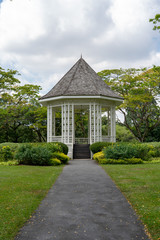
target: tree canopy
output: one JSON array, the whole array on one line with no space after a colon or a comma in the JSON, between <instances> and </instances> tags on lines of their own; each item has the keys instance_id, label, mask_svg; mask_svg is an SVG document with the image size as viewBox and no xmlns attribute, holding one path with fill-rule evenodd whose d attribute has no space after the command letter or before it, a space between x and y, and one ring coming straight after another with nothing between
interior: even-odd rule
<instances>
[{"instance_id":1,"label":"tree canopy","mask_svg":"<svg viewBox=\"0 0 160 240\"><path fill-rule=\"evenodd\" d=\"M160 112L159 99L158 97L160 93L160 67L154 67L151 69L133 69L135 68L127 69L121 69L105 70L98 73L103 79L112 89L118 93L124 98L124 102L118 107L119 111L123 114L124 118L124 122L122 124L127 127L138 140L142 142L147 141L149 135L154 129L160 125Z\"/></svg>"},{"instance_id":2,"label":"tree canopy","mask_svg":"<svg viewBox=\"0 0 160 240\"><path fill-rule=\"evenodd\" d=\"M26 84L21 87L20 82L16 77L20 74L15 70L9 70L5 71L4 69L0 68L0 142L25 142L42 141L46 141L46 109L39 104L38 100L39 96L40 86L30 84Z\"/></svg>"}]
</instances>

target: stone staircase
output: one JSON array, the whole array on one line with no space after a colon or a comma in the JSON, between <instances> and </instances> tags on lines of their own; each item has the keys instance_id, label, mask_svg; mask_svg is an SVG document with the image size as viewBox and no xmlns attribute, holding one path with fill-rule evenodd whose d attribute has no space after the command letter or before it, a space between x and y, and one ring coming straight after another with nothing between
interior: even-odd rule
<instances>
[{"instance_id":1,"label":"stone staircase","mask_svg":"<svg viewBox=\"0 0 160 240\"><path fill-rule=\"evenodd\" d=\"M90 150L89 148L90 144L74 144L73 149L73 159L89 159L91 158L90 154Z\"/></svg>"}]
</instances>

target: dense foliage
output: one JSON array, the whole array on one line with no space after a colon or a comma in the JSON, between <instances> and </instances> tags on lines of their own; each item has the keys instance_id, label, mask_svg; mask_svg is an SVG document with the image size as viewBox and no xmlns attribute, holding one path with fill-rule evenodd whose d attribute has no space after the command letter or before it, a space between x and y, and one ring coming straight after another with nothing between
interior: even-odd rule
<instances>
[{"instance_id":1,"label":"dense foliage","mask_svg":"<svg viewBox=\"0 0 160 240\"><path fill-rule=\"evenodd\" d=\"M160 84L159 86L160 80L160 67L154 67L151 69L121 69L105 70L99 73L99 74L103 79L112 89L118 93L124 98L124 102L118 107L119 111L124 115L124 121L120 124L126 126L135 137L138 141L142 142L149 141L155 141L159 140L154 138L156 135L159 139L159 134L156 128L160 126L160 108L159 104ZM155 136L155 131L157 133ZM151 133L154 131L154 134Z\"/></svg>"},{"instance_id":2,"label":"dense foliage","mask_svg":"<svg viewBox=\"0 0 160 240\"><path fill-rule=\"evenodd\" d=\"M46 141L46 121L47 113L46 108L41 106L38 101L39 97L40 86L34 85L29 84L21 85L19 80L16 78L19 74L17 71L9 70L6 71L0 67L0 142L39 142Z\"/></svg>"},{"instance_id":3,"label":"dense foliage","mask_svg":"<svg viewBox=\"0 0 160 240\"><path fill-rule=\"evenodd\" d=\"M22 144L10 143L2 143L4 144L0 144L0 165L15 165L19 164L43 166L56 166L62 164L64 164L68 162L69 158L64 152L68 152L68 148L65 144L59 143L29 143L25 144L21 143Z\"/></svg>"},{"instance_id":4,"label":"dense foliage","mask_svg":"<svg viewBox=\"0 0 160 240\"><path fill-rule=\"evenodd\" d=\"M115 144L112 146L107 147L109 148L104 149L104 154L106 159L129 159L134 157L135 158L140 158L144 160L149 160L150 156L149 154L150 148L151 147L144 144L126 144L122 143L124 144Z\"/></svg>"},{"instance_id":5,"label":"dense foliage","mask_svg":"<svg viewBox=\"0 0 160 240\"><path fill-rule=\"evenodd\" d=\"M93 158L95 160L99 163L102 164L130 164L143 163L143 161L149 161L153 159L153 158L157 158L160 157L160 145L159 141L154 143L114 143L102 148L101 149L101 151L94 153ZM102 145L98 142L98 146L103 146L103 142ZM98 149L100 149L100 148L93 148L93 150Z\"/></svg>"},{"instance_id":6,"label":"dense foliage","mask_svg":"<svg viewBox=\"0 0 160 240\"><path fill-rule=\"evenodd\" d=\"M90 144L90 149L92 152L94 154L103 150L103 148L107 147L113 144L114 143L106 142L96 142L97 143L93 143L91 146Z\"/></svg>"}]
</instances>

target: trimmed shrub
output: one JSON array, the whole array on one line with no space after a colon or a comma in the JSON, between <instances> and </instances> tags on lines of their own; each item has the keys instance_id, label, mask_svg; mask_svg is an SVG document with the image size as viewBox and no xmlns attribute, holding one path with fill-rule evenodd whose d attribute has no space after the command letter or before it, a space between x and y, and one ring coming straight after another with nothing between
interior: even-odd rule
<instances>
[{"instance_id":1,"label":"trimmed shrub","mask_svg":"<svg viewBox=\"0 0 160 240\"><path fill-rule=\"evenodd\" d=\"M56 144L60 145L63 153L67 155L68 153L68 146L65 144L61 142L56 142Z\"/></svg>"},{"instance_id":2,"label":"trimmed shrub","mask_svg":"<svg viewBox=\"0 0 160 240\"><path fill-rule=\"evenodd\" d=\"M1 161L8 161L13 159L13 154L10 147L8 146L2 146L0 150L0 157Z\"/></svg>"},{"instance_id":3,"label":"trimmed shrub","mask_svg":"<svg viewBox=\"0 0 160 240\"><path fill-rule=\"evenodd\" d=\"M143 160L139 158L130 158L126 159L100 159L98 162L101 164L142 164L143 162Z\"/></svg>"},{"instance_id":4,"label":"trimmed shrub","mask_svg":"<svg viewBox=\"0 0 160 240\"><path fill-rule=\"evenodd\" d=\"M101 152L98 152L93 155L93 159L99 161L100 159L104 159L104 154L101 150Z\"/></svg>"},{"instance_id":5,"label":"trimmed shrub","mask_svg":"<svg viewBox=\"0 0 160 240\"><path fill-rule=\"evenodd\" d=\"M94 144L90 145L90 149L92 152L94 154L98 152L101 152L103 149L108 147L109 146L113 145L115 143L107 142L95 142L97 143L92 143Z\"/></svg>"},{"instance_id":6,"label":"trimmed shrub","mask_svg":"<svg viewBox=\"0 0 160 240\"><path fill-rule=\"evenodd\" d=\"M64 153L54 152L52 155L53 158L57 158L58 159L64 164L65 164L69 161L69 157L65 154Z\"/></svg>"},{"instance_id":7,"label":"trimmed shrub","mask_svg":"<svg viewBox=\"0 0 160 240\"><path fill-rule=\"evenodd\" d=\"M50 158L50 166L56 166L61 165L61 161L60 160L56 158L52 158L51 160Z\"/></svg>"},{"instance_id":8,"label":"trimmed shrub","mask_svg":"<svg viewBox=\"0 0 160 240\"><path fill-rule=\"evenodd\" d=\"M105 159L99 159L96 161L100 164L107 164L108 162L107 163L108 160L104 158Z\"/></svg>"},{"instance_id":9,"label":"trimmed shrub","mask_svg":"<svg viewBox=\"0 0 160 240\"><path fill-rule=\"evenodd\" d=\"M146 161L150 159L149 152L150 148L147 145L143 144L126 144L122 143L124 144L115 144L112 146L107 147L109 148L104 149L104 152L105 158L110 159L121 159L136 158L140 158Z\"/></svg>"},{"instance_id":10,"label":"trimmed shrub","mask_svg":"<svg viewBox=\"0 0 160 240\"><path fill-rule=\"evenodd\" d=\"M16 156L17 161L18 159L19 164L35 165L44 166L50 165L50 160L52 156L52 152L47 149L46 147L42 146L33 146L30 144L26 144L28 145L24 145L20 146L18 150Z\"/></svg>"},{"instance_id":11,"label":"trimmed shrub","mask_svg":"<svg viewBox=\"0 0 160 240\"><path fill-rule=\"evenodd\" d=\"M45 147L53 153L56 152L63 152L63 150L60 144L51 142L49 143L45 143L43 146Z\"/></svg>"},{"instance_id":12,"label":"trimmed shrub","mask_svg":"<svg viewBox=\"0 0 160 240\"><path fill-rule=\"evenodd\" d=\"M127 144L116 144L112 146L110 146L104 150L104 152L105 158L110 159L121 159L128 158L137 157L137 150L134 146Z\"/></svg>"},{"instance_id":13,"label":"trimmed shrub","mask_svg":"<svg viewBox=\"0 0 160 240\"><path fill-rule=\"evenodd\" d=\"M12 161L2 162L0 162L0 165L9 166L14 166L19 165L18 161L16 160Z\"/></svg>"},{"instance_id":14,"label":"trimmed shrub","mask_svg":"<svg viewBox=\"0 0 160 240\"><path fill-rule=\"evenodd\" d=\"M160 157L160 142L151 142L149 143L143 143L143 145L145 145L149 147L150 148L149 153L150 156L153 157Z\"/></svg>"},{"instance_id":15,"label":"trimmed shrub","mask_svg":"<svg viewBox=\"0 0 160 240\"><path fill-rule=\"evenodd\" d=\"M27 164L31 165L32 161L31 151L32 147L32 145L31 144L25 144L27 145L22 145L19 147L15 156L16 159L18 160L19 164Z\"/></svg>"}]
</instances>

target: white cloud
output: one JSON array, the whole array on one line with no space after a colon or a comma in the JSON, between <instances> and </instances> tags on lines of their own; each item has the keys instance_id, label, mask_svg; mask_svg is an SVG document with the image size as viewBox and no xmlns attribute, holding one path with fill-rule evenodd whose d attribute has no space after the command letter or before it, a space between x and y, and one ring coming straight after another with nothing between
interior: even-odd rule
<instances>
[{"instance_id":1,"label":"white cloud","mask_svg":"<svg viewBox=\"0 0 160 240\"><path fill-rule=\"evenodd\" d=\"M69 70L82 53L87 62L97 71L109 68L152 66L152 64L159 64L160 57L159 46L159 41L160 35L152 31L152 23L149 23L149 18L153 17L156 13L159 5L158 0L108 0L75 0L49 0L45 1L41 0L2 0L0 11L0 60L2 67L18 69L22 75L21 78L23 83L33 83L43 86L43 91L48 91L58 80L63 75Z\"/></svg>"}]
</instances>

